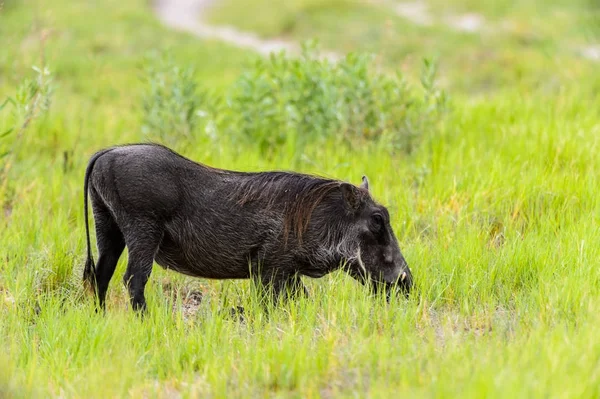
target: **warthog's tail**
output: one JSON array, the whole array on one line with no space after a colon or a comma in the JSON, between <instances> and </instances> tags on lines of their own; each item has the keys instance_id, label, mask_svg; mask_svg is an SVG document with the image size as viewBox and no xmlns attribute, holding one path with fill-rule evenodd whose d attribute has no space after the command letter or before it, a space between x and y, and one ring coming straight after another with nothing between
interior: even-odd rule
<instances>
[{"instance_id":1,"label":"warthog's tail","mask_svg":"<svg viewBox=\"0 0 600 399\"><path fill-rule=\"evenodd\" d=\"M89 179L93 168L98 158L113 149L111 148L102 150L94 154L91 158L86 169L84 180L84 211L87 245L87 259L84 267L83 280L89 284L91 288L95 291L96 283L95 266L92 254L89 229L88 210L88 199Z\"/></svg>"}]
</instances>

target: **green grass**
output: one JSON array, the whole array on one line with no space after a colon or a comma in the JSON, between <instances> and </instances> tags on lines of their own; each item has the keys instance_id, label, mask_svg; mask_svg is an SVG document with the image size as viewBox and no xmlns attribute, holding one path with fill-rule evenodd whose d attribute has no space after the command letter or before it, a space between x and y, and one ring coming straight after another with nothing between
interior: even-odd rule
<instances>
[{"instance_id":1,"label":"green grass","mask_svg":"<svg viewBox=\"0 0 600 399\"><path fill-rule=\"evenodd\" d=\"M19 81L31 75L30 65L39 63L39 42L31 29L35 9L50 34L45 46L45 59L55 74L57 86L51 111L26 131L16 153L0 208L0 396L15 397L366 397L600 397L600 345L597 332L600 295L600 141L598 77L591 62L560 54L548 59L503 37L506 64L482 63L491 81L485 96L476 96L456 70L446 75L454 109L439 131L433 132L413 156L392 156L373 144L351 153L326 145L310 148L297 169L359 182L361 174L369 175L374 196L389 207L402 250L414 273L419 295L387 305L369 297L354 281L340 273L307 282L312 298L287 304L268 320L256 304L252 286L246 281L219 282L188 278L156 267L147 286L149 316L141 321L132 314L121 281L127 258L122 257L108 293L108 313L98 316L80 283L85 250L82 198L83 173L90 154L104 146L142 140L140 64L147 50L169 50L180 63L197 65L197 81L216 90L226 88L250 55L217 42L205 42L161 27L143 1L9 3L0 13L0 96L12 94ZM176 148L187 156L217 167L246 170L288 169L293 165L285 153L263 160L252 147L239 156L227 138L215 141L200 136L193 145L183 143ZM489 51L485 43L471 37L446 32L443 27L411 28L407 30L449 48L460 42L455 63L462 51ZM239 304L247 310L245 323L225 316L223 312ZM200 307L192 305L187 295L197 291L204 293ZM0 132L12 122L9 114L0 113ZM538 84L516 78L523 67ZM331 31L329 41L344 46L341 34ZM71 153L69 163L63 163L64 151ZM475 69L472 59L459 61Z\"/></svg>"}]
</instances>

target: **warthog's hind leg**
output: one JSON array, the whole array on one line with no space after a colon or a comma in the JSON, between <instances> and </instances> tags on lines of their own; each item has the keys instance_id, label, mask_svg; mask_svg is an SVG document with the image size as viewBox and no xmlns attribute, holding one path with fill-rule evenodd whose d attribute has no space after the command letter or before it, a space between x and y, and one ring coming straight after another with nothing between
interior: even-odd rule
<instances>
[{"instance_id":1,"label":"warthog's hind leg","mask_svg":"<svg viewBox=\"0 0 600 399\"><path fill-rule=\"evenodd\" d=\"M105 304L105 299L109 283L113 275L120 257L125 247L125 243L123 235L109 210L100 199L97 195L92 192L91 199L94 214L95 226L99 256L94 273L94 278L91 282L95 290L100 308L104 310Z\"/></svg>"},{"instance_id":2,"label":"warthog's hind leg","mask_svg":"<svg viewBox=\"0 0 600 399\"><path fill-rule=\"evenodd\" d=\"M162 229L148 221L138 222L130 224L131 231L125 232L125 239L128 248L129 258L127 268L123 279L124 283L128 290L132 307L136 311L146 311L146 303L144 294L145 286L150 276L153 267L154 257L162 237Z\"/></svg>"}]
</instances>

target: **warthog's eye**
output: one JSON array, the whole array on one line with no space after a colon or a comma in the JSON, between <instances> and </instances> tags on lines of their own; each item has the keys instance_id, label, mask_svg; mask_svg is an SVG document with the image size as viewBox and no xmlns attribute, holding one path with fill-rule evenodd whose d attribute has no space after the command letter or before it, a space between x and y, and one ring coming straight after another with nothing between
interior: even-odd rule
<instances>
[{"instance_id":1,"label":"warthog's eye","mask_svg":"<svg viewBox=\"0 0 600 399\"><path fill-rule=\"evenodd\" d=\"M370 226L372 231L376 233L380 232L383 228L384 224L383 217L379 214L372 214Z\"/></svg>"}]
</instances>

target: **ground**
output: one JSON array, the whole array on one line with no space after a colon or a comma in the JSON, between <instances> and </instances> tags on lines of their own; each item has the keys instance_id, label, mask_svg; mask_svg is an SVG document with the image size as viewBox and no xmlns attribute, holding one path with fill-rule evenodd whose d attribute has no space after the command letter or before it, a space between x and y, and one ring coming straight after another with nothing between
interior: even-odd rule
<instances>
[{"instance_id":1,"label":"ground","mask_svg":"<svg viewBox=\"0 0 600 399\"><path fill-rule=\"evenodd\" d=\"M466 0L414 2L325 0L262 1L224 0L196 13L186 13L182 29L179 12L171 19L147 1L53 2L5 0L0 16L0 103L43 62L51 69L56 86L50 110L20 135L0 136L3 174L0 183L0 396L13 397L487 397L600 397L600 345L597 334L600 288L599 117L598 8L592 1L516 1L480 2ZM357 183L368 174L374 196L388 207L404 255L413 271L418 291L411 298L386 304L372 298L343 272L307 282L311 297L290 303L266 318L248 281L219 282L188 278L155 267L147 289L149 315L143 319L133 316L121 281L127 258L124 253L109 290L107 314L96 314L81 281L85 250L82 184L87 159L102 146L145 140L142 124L144 88L140 67L149 51L168 51L179 65L195 65L195 79L206 89L222 93L255 57L262 57L273 39L292 46L317 37L329 55L343 56L349 51L375 51L382 72L399 70L416 83L423 57L438 57L441 83L450 97L451 113L413 155L394 155L375 145L346 150L330 145L309 146L302 162L292 165L285 155L266 158L250 147L240 153L229 141L199 137L195 142L176 145L186 156L214 166L244 170L293 169L321 173ZM0 135L14 120L9 107L0 112ZM231 316L231 308L244 306L243 320ZM212 30L225 24L236 29Z\"/></svg>"}]
</instances>

